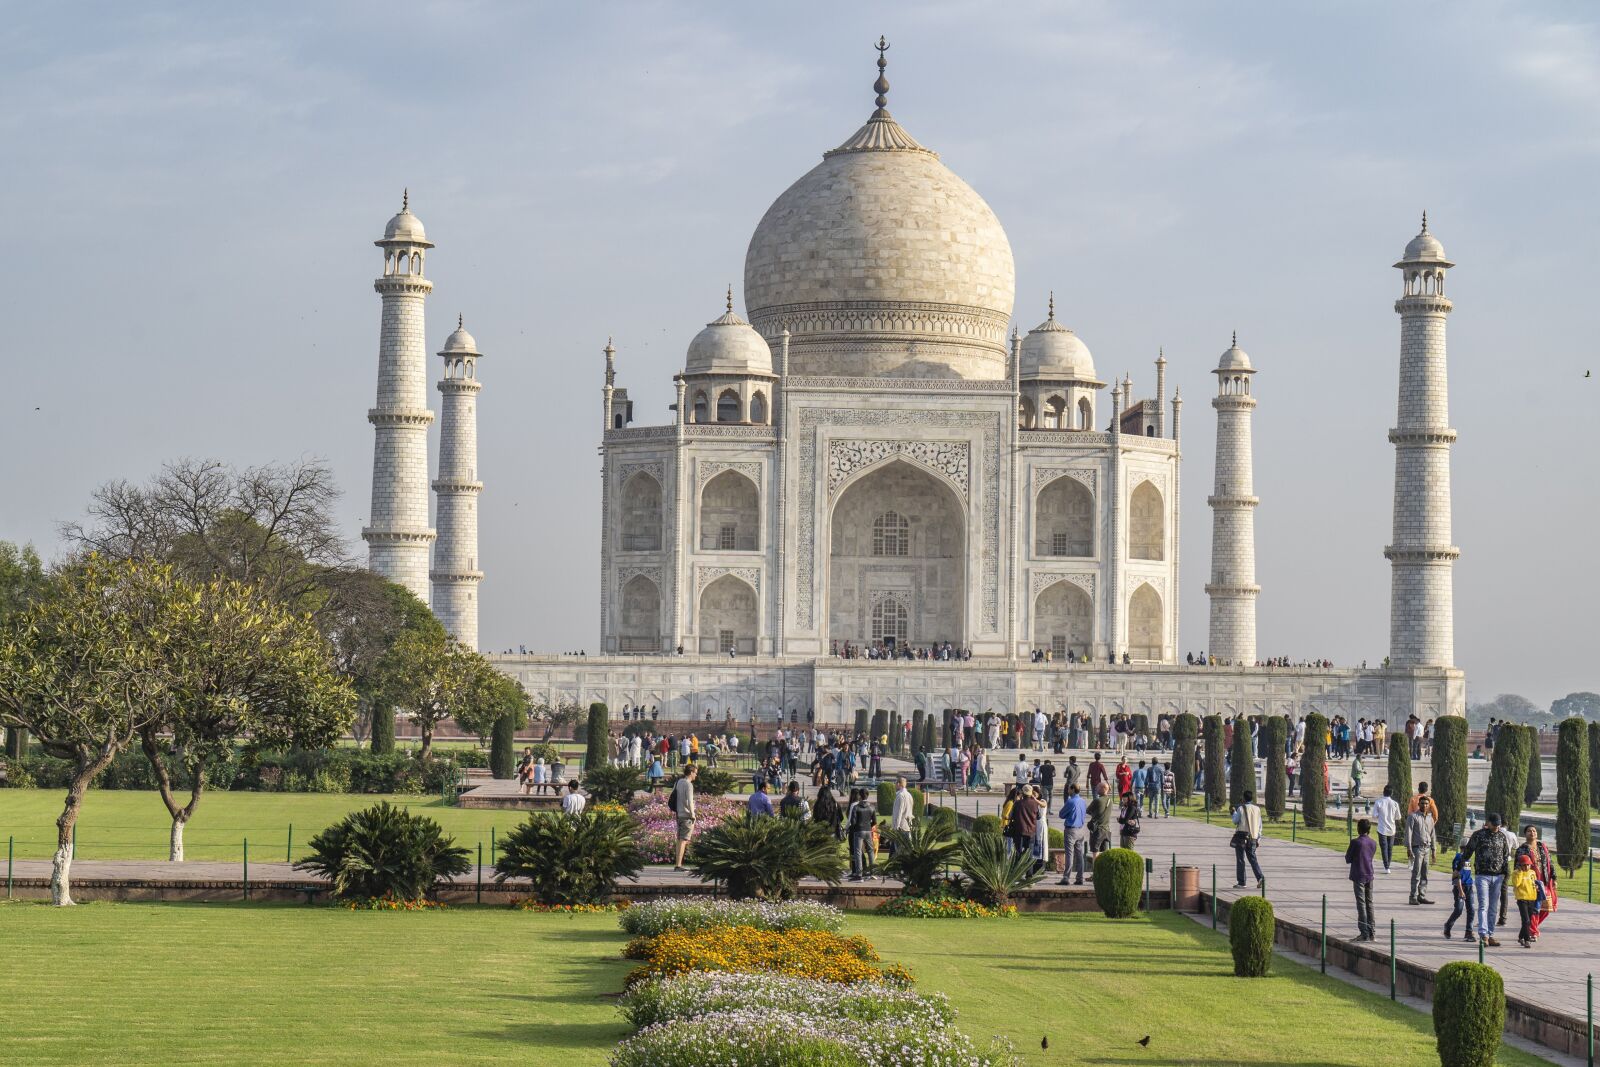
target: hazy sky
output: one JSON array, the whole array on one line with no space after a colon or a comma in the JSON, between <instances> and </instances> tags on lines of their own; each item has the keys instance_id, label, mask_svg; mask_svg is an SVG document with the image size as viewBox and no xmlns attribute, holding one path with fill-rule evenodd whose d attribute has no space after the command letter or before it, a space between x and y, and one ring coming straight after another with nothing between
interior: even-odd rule
<instances>
[{"instance_id":1,"label":"hazy sky","mask_svg":"<svg viewBox=\"0 0 1600 1067\"><path fill-rule=\"evenodd\" d=\"M1016 254L1019 326L1036 326L1053 287L1059 316L1090 345L1103 378L1131 369L1137 395L1149 394L1158 345L1185 397L1181 648L1204 648L1215 363L1234 328L1259 369L1255 422L1260 654L1379 661L1387 646L1390 520L1400 277L1392 268L1425 207L1451 258L1450 374L1455 428L1456 650L1474 701L1512 690L1538 701L1600 684L1595 524L1600 515L1594 329L1600 140L1600 25L1590 4L962 3L871 4L510 4L8 4L0 46L0 156L8 374L0 393L0 536L56 551L56 528L106 479L145 479L173 456L216 457L242 465L317 456L337 470L353 552L368 505L381 254L373 245L406 186L431 239L430 353L462 312L481 345L482 647L558 650L597 646L601 349L610 334L641 425L663 422L687 343L740 279L747 238L769 202L869 115L877 34L889 35L893 114L990 201Z\"/></svg>"}]
</instances>

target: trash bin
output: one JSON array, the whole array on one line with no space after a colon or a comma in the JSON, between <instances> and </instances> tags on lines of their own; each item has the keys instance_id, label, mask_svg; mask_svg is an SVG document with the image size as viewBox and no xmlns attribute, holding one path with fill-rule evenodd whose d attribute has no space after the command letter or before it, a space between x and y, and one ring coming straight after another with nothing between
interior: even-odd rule
<instances>
[{"instance_id":1,"label":"trash bin","mask_svg":"<svg viewBox=\"0 0 1600 1067\"><path fill-rule=\"evenodd\" d=\"M1173 909L1187 912L1198 913L1202 910L1201 906L1199 886L1200 876L1199 868L1195 866L1178 866L1175 870L1175 877L1173 889Z\"/></svg>"}]
</instances>

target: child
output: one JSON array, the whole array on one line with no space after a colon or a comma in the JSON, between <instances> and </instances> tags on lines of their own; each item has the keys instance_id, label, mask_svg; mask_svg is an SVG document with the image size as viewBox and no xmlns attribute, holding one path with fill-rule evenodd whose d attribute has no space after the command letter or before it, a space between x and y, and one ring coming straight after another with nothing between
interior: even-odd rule
<instances>
[{"instance_id":1,"label":"child","mask_svg":"<svg viewBox=\"0 0 1600 1067\"><path fill-rule=\"evenodd\" d=\"M1519 858L1517 865L1511 876L1511 888L1517 902L1521 920L1518 942L1524 948L1532 948L1532 917L1537 906L1540 888L1533 866L1532 857L1525 855Z\"/></svg>"},{"instance_id":2,"label":"child","mask_svg":"<svg viewBox=\"0 0 1600 1067\"><path fill-rule=\"evenodd\" d=\"M1458 917L1465 915L1465 927L1464 940L1473 941L1474 887L1471 866L1467 861L1459 843L1451 863L1453 910L1444 927L1444 935L1447 940L1451 938L1452 927Z\"/></svg>"}]
</instances>

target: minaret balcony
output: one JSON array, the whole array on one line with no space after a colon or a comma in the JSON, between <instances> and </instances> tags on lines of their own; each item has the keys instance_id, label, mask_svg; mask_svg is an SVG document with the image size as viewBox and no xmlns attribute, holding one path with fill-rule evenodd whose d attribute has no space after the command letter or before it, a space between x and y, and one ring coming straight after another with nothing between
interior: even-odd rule
<instances>
[{"instance_id":1,"label":"minaret balcony","mask_svg":"<svg viewBox=\"0 0 1600 1067\"><path fill-rule=\"evenodd\" d=\"M448 582L462 584L475 584L481 582L484 576L483 571L464 569L448 569L446 570L430 570L429 577L431 582Z\"/></svg>"},{"instance_id":2,"label":"minaret balcony","mask_svg":"<svg viewBox=\"0 0 1600 1067\"><path fill-rule=\"evenodd\" d=\"M1404 430L1395 428L1388 431L1388 439L1390 443L1403 446L1437 446L1453 444L1457 438L1457 432L1452 428L1444 428Z\"/></svg>"},{"instance_id":3,"label":"minaret balcony","mask_svg":"<svg viewBox=\"0 0 1600 1067\"><path fill-rule=\"evenodd\" d=\"M385 529L374 527L363 527L361 537L369 543L404 544L427 544L436 540L436 532L431 529Z\"/></svg>"},{"instance_id":4,"label":"minaret balcony","mask_svg":"<svg viewBox=\"0 0 1600 1067\"><path fill-rule=\"evenodd\" d=\"M376 426L393 426L425 428L433 422L435 415L430 409L369 409L367 416L369 422Z\"/></svg>"},{"instance_id":5,"label":"minaret balcony","mask_svg":"<svg viewBox=\"0 0 1600 1067\"><path fill-rule=\"evenodd\" d=\"M1221 597L1255 597L1259 594L1261 587L1255 584L1226 584L1208 583L1203 589L1208 596Z\"/></svg>"},{"instance_id":6,"label":"minaret balcony","mask_svg":"<svg viewBox=\"0 0 1600 1067\"><path fill-rule=\"evenodd\" d=\"M1460 549L1455 545L1424 545L1422 546L1387 546L1384 550L1385 558L1397 563L1429 563L1453 561L1460 557Z\"/></svg>"},{"instance_id":7,"label":"minaret balcony","mask_svg":"<svg viewBox=\"0 0 1600 1067\"><path fill-rule=\"evenodd\" d=\"M431 484L432 489L437 492L458 493L480 493L483 488L483 482L441 477L435 480Z\"/></svg>"},{"instance_id":8,"label":"minaret balcony","mask_svg":"<svg viewBox=\"0 0 1600 1067\"><path fill-rule=\"evenodd\" d=\"M431 281L419 275L394 275L377 278L374 283L375 292L385 295L416 295L425 296L430 293L433 287Z\"/></svg>"},{"instance_id":9,"label":"minaret balcony","mask_svg":"<svg viewBox=\"0 0 1600 1067\"><path fill-rule=\"evenodd\" d=\"M1396 300L1394 307L1396 312L1403 315L1409 313L1440 313L1447 314L1453 310L1453 303L1444 296L1434 294L1404 296Z\"/></svg>"},{"instance_id":10,"label":"minaret balcony","mask_svg":"<svg viewBox=\"0 0 1600 1067\"><path fill-rule=\"evenodd\" d=\"M1259 505L1259 498L1255 496L1237 495L1212 495L1207 498L1207 505L1213 508L1223 507L1240 508L1253 508Z\"/></svg>"}]
</instances>

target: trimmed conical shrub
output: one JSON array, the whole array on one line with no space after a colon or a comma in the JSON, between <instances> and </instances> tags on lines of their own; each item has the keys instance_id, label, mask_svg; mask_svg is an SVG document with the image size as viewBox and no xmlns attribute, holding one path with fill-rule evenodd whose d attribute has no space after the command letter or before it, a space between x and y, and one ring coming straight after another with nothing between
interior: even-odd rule
<instances>
[{"instance_id":1,"label":"trimmed conical shrub","mask_svg":"<svg viewBox=\"0 0 1600 1067\"><path fill-rule=\"evenodd\" d=\"M1501 814L1503 824L1514 833L1519 832L1528 762L1528 731L1524 727L1507 724L1498 730L1485 797L1485 812Z\"/></svg>"},{"instance_id":2,"label":"trimmed conical shrub","mask_svg":"<svg viewBox=\"0 0 1600 1067\"><path fill-rule=\"evenodd\" d=\"M1209 807L1222 808L1226 802L1226 784L1224 780L1224 729L1221 715L1207 715L1203 721L1205 795Z\"/></svg>"},{"instance_id":3,"label":"trimmed conical shrub","mask_svg":"<svg viewBox=\"0 0 1600 1067\"><path fill-rule=\"evenodd\" d=\"M584 766L585 770L606 765L610 756L609 717L607 705L601 702L594 702L589 705L586 738L586 752Z\"/></svg>"},{"instance_id":4,"label":"trimmed conical shrub","mask_svg":"<svg viewBox=\"0 0 1600 1067\"><path fill-rule=\"evenodd\" d=\"M1434 981L1433 1019L1441 1067L1492 1067L1502 1038L1506 1011L1503 981L1498 972L1488 965L1467 961L1454 961L1440 968Z\"/></svg>"},{"instance_id":5,"label":"trimmed conical shrub","mask_svg":"<svg viewBox=\"0 0 1600 1067\"><path fill-rule=\"evenodd\" d=\"M1388 779L1393 799L1397 802L1403 812L1408 810L1409 801L1414 794L1410 742L1404 732L1390 732L1388 743L1388 755L1387 759Z\"/></svg>"},{"instance_id":6,"label":"trimmed conical shrub","mask_svg":"<svg viewBox=\"0 0 1600 1067\"><path fill-rule=\"evenodd\" d=\"M1288 720L1281 716L1272 715L1263 722L1263 733L1266 739L1265 809L1268 819L1275 821L1281 820L1285 813L1287 804L1286 748L1289 726Z\"/></svg>"},{"instance_id":7,"label":"trimmed conical shrub","mask_svg":"<svg viewBox=\"0 0 1600 1067\"><path fill-rule=\"evenodd\" d=\"M490 756L489 760L492 776L496 779L504 780L512 778L515 774L516 761L515 746L516 716L509 714L501 717L495 721L491 737Z\"/></svg>"},{"instance_id":8,"label":"trimmed conical shrub","mask_svg":"<svg viewBox=\"0 0 1600 1067\"><path fill-rule=\"evenodd\" d=\"M1541 798L1543 785L1541 737L1535 727L1524 727L1528 740L1528 768L1523 794L1526 807L1531 807Z\"/></svg>"},{"instance_id":9,"label":"trimmed conical shrub","mask_svg":"<svg viewBox=\"0 0 1600 1067\"><path fill-rule=\"evenodd\" d=\"M1234 962L1234 974L1240 977L1263 977L1268 974L1275 936L1275 919L1270 901L1258 896L1245 896L1237 899L1230 905L1228 922L1230 946Z\"/></svg>"},{"instance_id":10,"label":"trimmed conical shrub","mask_svg":"<svg viewBox=\"0 0 1600 1067\"><path fill-rule=\"evenodd\" d=\"M1325 825L1327 768L1325 740L1328 720L1318 712L1307 713L1303 759L1300 764L1302 821L1309 829L1322 829Z\"/></svg>"},{"instance_id":11,"label":"trimmed conical shrub","mask_svg":"<svg viewBox=\"0 0 1600 1067\"><path fill-rule=\"evenodd\" d=\"M1449 715L1438 718L1434 725L1434 741L1431 759L1431 791L1439 811L1439 839L1444 846L1460 841L1466 823L1468 770L1467 736L1469 725L1463 716Z\"/></svg>"},{"instance_id":12,"label":"trimmed conical shrub","mask_svg":"<svg viewBox=\"0 0 1600 1067\"><path fill-rule=\"evenodd\" d=\"M924 725L925 715L923 709L918 708L913 711L912 721L911 742L914 748L920 750L925 749Z\"/></svg>"},{"instance_id":13,"label":"trimmed conical shrub","mask_svg":"<svg viewBox=\"0 0 1600 1067\"><path fill-rule=\"evenodd\" d=\"M1193 794L1195 785L1194 776L1196 744L1200 721L1193 713L1184 712L1178 716L1173 725L1174 748L1172 762L1174 781L1175 800L1179 803L1187 803Z\"/></svg>"},{"instance_id":14,"label":"trimmed conical shrub","mask_svg":"<svg viewBox=\"0 0 1600 1067\"><path fill-rule=\"evenodd\" d=\"M1093 883L1097 901L1107 918L1124 918L1133 916L1137 911L1143 885L1144 859L1133 849L1111 848L1099 854L1093 862Z\"/></svg>"},{"instance_id":15,"label":"trimmed conical shrub","mask_svg":"<svg viewBox=\"0 0 1600 1067\"><path fill-rule=\"evenodd\" d=\"M1590 851L1591 834L1590 827L1589 783L1591 770L1589 765L1588 726L1582 718L1568 718L1560 723L1557 750L1557 856L1559 864L1571 875L1586 861Z\"/></svg>"},{"instance_id":16,"label":"trimmed conical shrub","mask_svg":"<svg viewBox=\"0 0 1600 1067\"><path fill-rule=\"evenodd\" d=\"M1229 808L1236 808L1243 803L1243 793L1253 790L1255 781L1254 766L1254 748L1251 742L1250 722L1242 716L1235 716L1229 770Z\"/></svg>"}]
</instances>

